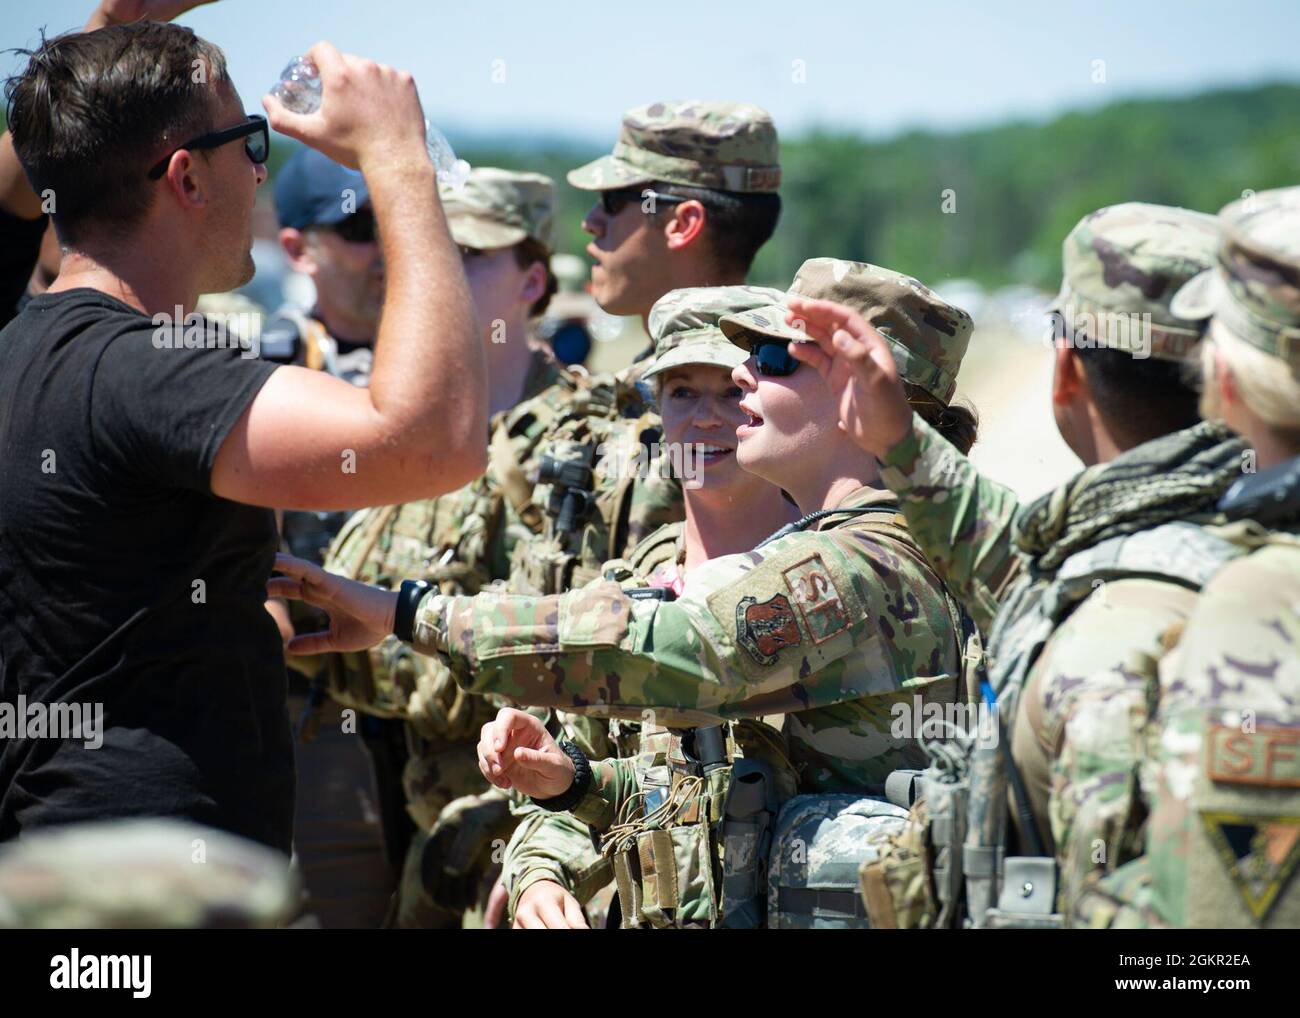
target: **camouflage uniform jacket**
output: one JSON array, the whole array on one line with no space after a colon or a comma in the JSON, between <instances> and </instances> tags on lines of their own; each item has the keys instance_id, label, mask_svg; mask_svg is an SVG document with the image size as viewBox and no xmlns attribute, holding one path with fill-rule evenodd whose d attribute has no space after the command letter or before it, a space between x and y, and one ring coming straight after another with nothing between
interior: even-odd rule
<instances>
[{"instance_id":1,"label":"camouflage uniform jacket","mask_svg":"<svg viewBox=\"0 0 1300 1018\"><path fill-rule=\"evenodd\" d=\"M1300 924L1300 803L1300 531L1300 520L1271 532L1251 521L1238 521L1217 531L1244 551L1205 585L1186 623L1168 634L1173 647L1161 660L1141 699L1098 696L1077 711L1095 728L1109 720L1130 735L1127 762L1137 777L1128 816L1118 819L1131 829L1140 828L1142 855L1084 884L1071 902L1074 923L1089 926L1293 928Z\"/></svg>"},{"instance_id":2,"label":"camouflage uniform jacket","mask_svg":"<svg viewBox=\"0 0 1300 1018\"><path fill-rule=\"evenodd\" d=\"M961 613L908 535L889 493L864 487L846 498L839 508L865 510L823 519L818 530L796 531L751 552L717 558L692 572L679 600L634 600L611 581L542 599L484 593L475 598L426 596L415 615L414 642L419 651L443 656L464 689L502 694L520 703L558 706L589 715L639 718L644 708L653 708L659 724L686 727L734 718L784 713L790 758L807 790L879 790L891 770L917 764L923 759L914 740L891 736L890 705L917 697L941 703L958 696L963 657Z\"/></svg>"},{"instance_id":3,"label":"camouflage uniform jacket","mask_svg":"<svg viewBox=\"0 0 1300 1018\"><path fill-rule=\"evenodd\" d=\"M915 437L890 453L882 476L901 497L910 527L952 588L968 597L972 612L983 617L1001 600L989 637L991 688L1012 737L1011 749L1045 854L1059 845L1068 886L1095 865L1133 855L1132 837L1113 821L1127 812L1125 772L1113 770L1115 742L1126 743L1125 726L1088 729L1070 722L1078 698L1121 690L1141 698L1145 676L1153 673L1164 632L1187 616L1198 586L1231 552L1197 524L1212 520L1213 503L1239 470L1241 444L1214 425L1204 425L1140 446L1106 465L1093 468L1023 511L1009 491L980 476L969 462L918 418ZM974 752L970 765L980 772L981 760L993 767L1004 790L997 805L985 806L972 790L972 825L987 823L986 840L1006 820L1006 773L995 745ZM1180 469L1185 477L1117 509L1103 490L1109 476L1135 480ZM1071 828L1083 810L1087 853ZM1095 533L1079 517L1096 516ZM1022 831L1022 852L1031 843ZM1171 523L1184 513L1194 519Z\"/></svg>"},{"instance_id":4,"label":"camouflage uniform jacket","mask_svg":"<svg viewBox=\"0 0 1300 1018\"><path fill-rule=\"evenodd\" d=\"M510 548L528 528L492 472L459 490L436 498L364 510L352 516L329 550L325 568L363 581L393 588L406 578L427 578L445 592L472 593L507 576ZM392 638L368 652L333 655L327 671L331 694L344 705L381 717L407 719L424 738L447 740L475 738L490 708L462 695L436 662L412 654L398 641ZM493 442L506 442L519 462L527 463L546 424L565 407L582 383L545 352L538 350L525 382L526 402L494 419Z\"/></svg>"}]
</instances>

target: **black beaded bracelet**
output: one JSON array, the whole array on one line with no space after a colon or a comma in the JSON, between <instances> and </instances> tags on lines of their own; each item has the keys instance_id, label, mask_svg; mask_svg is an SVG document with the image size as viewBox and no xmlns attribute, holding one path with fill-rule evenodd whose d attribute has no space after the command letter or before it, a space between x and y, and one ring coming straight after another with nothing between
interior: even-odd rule
<instances>
[{"instance_id":1,"label":"black beaded bracelet","mask_svg":"<svg viewBox=\"0 0 1300 1018\"><path fill-rule=\"evenodd\" d=\"M412 642L414 638L413 630L417 608L424 596L433 589L429 582L422 580L404 580L400 586L395 614L393 633L404 642Z\"/></svg>"},{"instance_id":2,"label":"black beaded bracelet","mask_svg":"<svg viewBox=\"0 0 1300 1018\"><path fill-rule=\"evenodd\" d=\"M589 761L584 752L570 740L565 739L559 742L559 748L567 754L575 765L575 777L569 789L557 796L543 799L532 798L532 802L539 807L551 812L561 812L569 810L582 800L590 787L592 780L592 773Z\"/></svg>"}]
</instances>

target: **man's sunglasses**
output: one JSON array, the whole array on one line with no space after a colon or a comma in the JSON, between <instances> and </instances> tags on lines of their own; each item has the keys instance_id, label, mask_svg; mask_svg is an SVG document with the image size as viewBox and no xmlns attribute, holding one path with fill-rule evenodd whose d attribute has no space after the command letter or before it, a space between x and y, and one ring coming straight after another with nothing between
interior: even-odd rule
<instances>
[{"instance_id":1,"label":"man's sunglasses","mask_svg":"<svg viewBox=\"0 0 1300 1018\"><path fill-rule=\"evenodd\" d=\"M801 363L789 353L789 341L767 337L754 337L750 343L750 354L754 359L760 375L771 377L787 377L793 374Z\"/></svg>"},{"instance_id":2,"label":"man's sunglasses","mask_svg":"<svg viewBox=\"0 0 1300 1018\"><path fill-rule=\"evenodd\" d=\"M250 115L245 123L223 130L206 133L172 150L149 171L148 178L152 180L160 179L165 173L170 160L176 152L189 149L212 149L241 138L245 139L245 152L254 164L263 164L269 155L269 128L265 117L261 115Z\"/></svg>"},{"instance_id":3,"label":"man's sunglasses","mask_svg":"<svg viewBox=\"0 0 1300 1018\"><path fill-rule=\"evenodd\" d=\"M636 187L601 191L600 196L601 204L606 216L611 218L617 215L629 204L649 198L654 202L681 203L692 199L685 197L670 195Z\"/></svg>"}]
</instances>

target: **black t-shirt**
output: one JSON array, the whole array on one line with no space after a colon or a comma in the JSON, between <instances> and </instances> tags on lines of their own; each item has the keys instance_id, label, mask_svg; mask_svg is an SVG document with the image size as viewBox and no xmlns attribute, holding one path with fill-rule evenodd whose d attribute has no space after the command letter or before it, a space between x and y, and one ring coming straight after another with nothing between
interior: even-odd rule
<instances>
[{"instance_id":1,"label":"black t-shirt","mask_svg":"<svg viewBox=\"0 0 1300 1018\"><path fill-rule=\"evenodd\" d=\"M282 650L276 626L263 605L277 540L272 512L218 498L209 491L210 472L222 440L277 366L241 356L240 349L159 349L164 336L147 317L99 291L81 289L36 297L0 335L0 709L18 702L103 704L103 744L89 749L84 739L0 738L0 840L37 826L115 816L166 816L191 819L290 851L294 776Z\"/></svg>"},{"instance_id":2,"label":"black t-shirt","mask_svg":"<svg viewBox=\"0 0 1300 1018\"><path fill-rule=\"evenodd\" d=\"M0 208L0 329L8 324L17 313L38 260L41 243L47 226L48 216L41 216L34 220L24 219Z\"/></svg>"}]
</instances>

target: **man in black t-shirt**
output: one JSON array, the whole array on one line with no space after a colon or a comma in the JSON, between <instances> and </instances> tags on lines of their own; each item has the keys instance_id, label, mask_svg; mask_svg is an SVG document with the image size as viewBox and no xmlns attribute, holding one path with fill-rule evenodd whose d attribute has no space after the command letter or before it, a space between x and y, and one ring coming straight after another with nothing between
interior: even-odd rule
<instances>
[{"instance_id":1,"label":"man in black t-shirt","mask_svg":"<svg viewBox=\"0 0 1300 1018\"><path fill-rule=\"evenodd\" d=\"M320 372L259 361L192 313L198 293L227 291L250 279L252 198L265 177L266 125L244 113L219 49L179 26L139 23L47 40L8 88L13 145L34 187L58 195L53 221L65 253L58 278L0 334L0 840L40 826L114 816L175 816L221 828L290 850L293 772L280 639L262 603L276 543L271 506L326 509L404 502L460 487L483 470L486 417L483 355L458 252L449 239L422 135L423 116L410 76L319 44L308 53L320 69L324 98L318 113L300 117L265 99L272 125L366 175L390 270L370 388L358 388ZM19 710L52 718L72 706L103 710L102 740L70 738L67 731L11 725Z\"/></svg>"}]
</instances>

